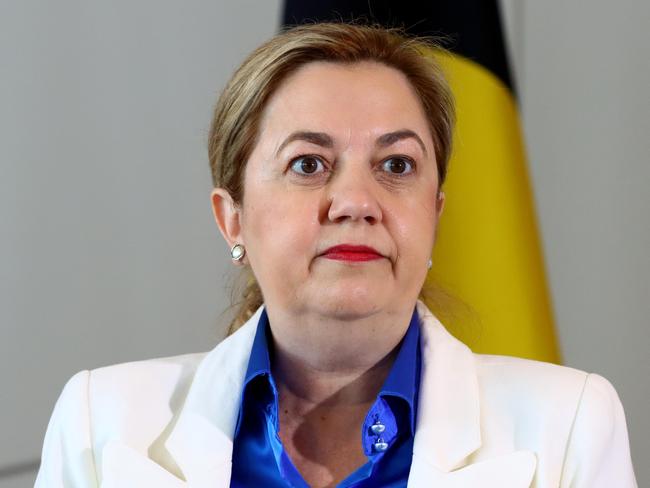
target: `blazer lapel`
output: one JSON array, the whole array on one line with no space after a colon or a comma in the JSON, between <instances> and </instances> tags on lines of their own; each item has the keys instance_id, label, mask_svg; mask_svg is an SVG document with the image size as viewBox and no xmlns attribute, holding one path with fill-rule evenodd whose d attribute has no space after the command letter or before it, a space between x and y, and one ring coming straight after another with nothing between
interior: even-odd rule
<instances>
[{"instance_id":1,"label":"blazer lapel","mask_svg":"<svg viewBox=\"0 0 650 488\"><path fill-rule=\"evenodd\" d=\"M178 416L176 423L165 443L166 448L182 472L189 486L194 487L229 487L234 433L240 406L240 398L246 369L258 321L262 311L261 306L257 311L237 333L227 338L207 355L198 368L184 405Z\"/></svg>"},{"instance_id":2,"label":"blazer lapel","mask_svg":"<svg viewBox=\"0 0 650 488\"><path fill-rule=\"evenodd\" d=\"M422 303L418 301L418 313L422 322L421 334L422 362L422 371L416 435L414 441L414 451L428 460L428 462L442 471L449 471L461 465L462 461L481 445L479 392L474 355L465 345L451 336L442 325Z\"/></svg>"},{"instance_id":3,"label":"blazer lapel","mask_svg":"<svg viewBox=\"0 0 650 488\"><path fill-rule=\"evenodd\" d=\"M536 463L535 455L528 451L517 451L468 465L471 454L478 450L481 445L480 412L480 394L474 354L468 347L452 336L422 302L418 302L418 312L421 319L422 374L416 434L414 440L414 452L409 479L409 487L414 488L429 486L448 488L464 486L514 488L528 487L534 474Z\"/></svg>"}]
</instances>

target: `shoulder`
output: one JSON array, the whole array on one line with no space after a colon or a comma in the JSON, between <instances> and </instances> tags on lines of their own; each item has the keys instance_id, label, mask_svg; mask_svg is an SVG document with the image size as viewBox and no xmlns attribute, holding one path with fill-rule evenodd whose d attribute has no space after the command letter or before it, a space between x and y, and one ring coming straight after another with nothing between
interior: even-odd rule
<instances>
[{"instance_id":1,"label":"shoulder","mask_svg":"<svg viewBox=\"0 0 650 488\"><path fill-rule=\"evenodd\" d=\"M534 401L542 402L556 396L567 398L567 396L579 397L590 373L578 369L546 362L507 356L480 354L474 354L478 381L487 392L495 392L511 398L524 395Z\"/></svg>"},{"instance_id":2,"label":"shoulder","mask_svg":"<svg viewBox=\"0 0 650 488\"><path fill-rule=\"evenodd\" d=\"M151 396L159 396L164 391L169 397L178 391L188 387L197 368L207 353L194 353L189 354L121 363L89 370L82 370L73 375L66 383L57 401L56 408L69 410L73 406L102 402L118 409L127 405L132 408L131 401L125 400L136 397L148 404L151 400Z\"/></svg>"},{"instance_id":3,"label":"shoulder","mask_svg":"<svg viewBox=\"0 0 650 488\"><path fill-rule=\"evenodd\" d=\"M620 403L618 396L611 383L600 375L565 366L545 362L506 356L474 354L482 405L496 412L510 412L514 418L520 418L527 422L533 422L564 431L568 434L579 410L586 408L599 412L599 416L608 416L607 409L614 403Z\"/></svg>"},{"instance_id":4,"label":"shoulder","mask_svg":"<svg viewBox=\"0 0 650 488\"><path fill-rule=\"evenodd\" d=\"M590 415L601 416L611 416L613 410L620 402L617 392L611 383L601 375L565 366L539 361L506 356L474 354L478 381L484 394L503 397L505 401L513 403L520 402L533 403L538 406L549 405L554 408L563 403L576 412L578 408L593 410Z\"/></svg>"},{"instance_id":5,"label":"shoulder","mask_svg":"<svg viewBox=\"0 0 650 488\"><path fill-rule=\"evenodd\" d=\"M497 425L501 428L506 427L535 448L538 453L555 452L557 465L561 467L560 486L601 487L618 486L631 487L636 486L631 461L626 421L622 404L613 385L603 376L560 365L512 357L474 354L479 388L481 392L482 415L485 419L485 427Z\"/></svg>"},{"instance_id":6,"label":"shoulder","mask_svg":"<svg viewBox=\"0 0 650 488\"><path fill-rule=\"evenodd\" d=\"M109 395L117 390L121 390L125 393L142 394L141 387L152 382L162 388L175 388L182 387L190 381L197 368L207 353L196 353L150 359L121 363L89 370L89 380L95 389L94 393L103 393Z\"/></svg>"},{"instance_id":7,"label":"shoulder","mask_svg":"<svg viewBox=\"0 0 650 488\"><path fill-rule=\"evenodd\" d=\"M181 400L187 393L197 369L208 353L194 353L183 355L143 360L117 364L87 371L88 397L95 420L110 412L110 417L121 417L120 412L128 416L136 416L140 412L153 412L157 406L167 405L173 409L175 406L171 399Z\"/></svg>"},{"instance_id":8,"label":"shoulder","mask_svg":"<svg viewBox=\"0 0 650 488\"><path fill-rule=\"evenodd\" d=\"M626 420L623 406L615 389L607 379L597 374L588 374L572 424L570 438L567 446L563 474L563 486L587 486L595 488L615 486L628 487L635 487L636 483L631 458Z\"/></svg>"},{"instance_id":9,"label":"shoulder","mask_svg":"<svg viewBox=\"0 0 650 488\"><path fill-rule=\"evenodd\" d=\"M586 384L591 375L584 371L564 366L538 361L506 356L474 354L482 416L486 424L490 425L494 424L513 432L525 433L526 437L542 444L547 441L546 437L550 432L559 446L568 441L572 425L580 404Z\"/></svg>"}]
</instances>

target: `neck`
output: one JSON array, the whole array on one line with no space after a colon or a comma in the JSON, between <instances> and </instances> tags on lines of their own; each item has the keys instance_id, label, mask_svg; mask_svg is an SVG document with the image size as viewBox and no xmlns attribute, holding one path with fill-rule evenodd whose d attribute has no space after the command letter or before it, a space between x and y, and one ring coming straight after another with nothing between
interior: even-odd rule
<instances>
[{"instance_id":1,"label":"neck","mask_svg":"<svg viewBox=\"0 0 650 488\"><path fill-rule=\"evenodd\" d=\"M291 398L307 407L318 405L358 405L373 401L387 376L396 356L397 348L409 325L412 313L412 308L398 312L379 313L353 320L339 320L318 315L280 316L267 309L273 335L273 375L284 398Z\"/></svg>"}]
</instances>

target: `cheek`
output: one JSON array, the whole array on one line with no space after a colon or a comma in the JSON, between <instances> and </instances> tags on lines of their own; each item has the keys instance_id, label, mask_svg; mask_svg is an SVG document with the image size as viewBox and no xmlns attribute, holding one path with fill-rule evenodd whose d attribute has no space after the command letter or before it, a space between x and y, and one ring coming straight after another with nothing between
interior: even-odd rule
<instances>
[{"instance_id":1,"label":"cheek","mask_svg":"<svg viewBox=\"0 0 650 488\"><path fill-rule=\"evenodd\" d=\"M430 254L434 239L434 233L436 224L435 197L434 192L426 192L418 196L414 195L403 199L394 208L400 209L390 214L394 229L394 235L398 245L400 253L403 257L414 256L418 261Z\"/></svg>"},{"instance_id":2,"label":"cheek","mask_svg":"<svg viewBox=\"0 0 650 488\"><path fill-rule=\"evenodd\" d=\"M282 188L275 191L266 184L265 187L251 188L248 194L251 198L245 199L242 226L242 231L248 250L250 248L252 264L261 263L265 266L294 261L303 257L309 257L316 244L316 237L319 227L317 205L305 198L300 198Z\"/></svg>"}]
</instances>

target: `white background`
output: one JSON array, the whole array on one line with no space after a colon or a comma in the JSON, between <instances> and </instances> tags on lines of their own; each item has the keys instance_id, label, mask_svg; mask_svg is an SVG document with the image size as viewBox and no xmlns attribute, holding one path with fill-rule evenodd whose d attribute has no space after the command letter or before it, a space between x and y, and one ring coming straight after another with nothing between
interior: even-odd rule
<instances>
[{"instance_id":1,"label":"white background","mask_svg":"<svg viewBox=\"0 0 650 488\"><path fill-rule=\"evenodd\" d=\"M227 305L227 250L213 225L209 205L210 180L205 145L212 105L230 73L249 51L276 31L280 1L195 0L182 2L143 0L82 1L12 0L0 2L0 409L0 488L32 486L46 423L63 384L75 371L118 362L211 349L222 335L223 311ZM518 86L540 226L565 364L605 375L616 387L625 406L639 486L650 485L649 361L650 245L650 67L648 61L650 3L638 0L576 2L504 0L504 15Z\"/></svg>"}]
</instances>

